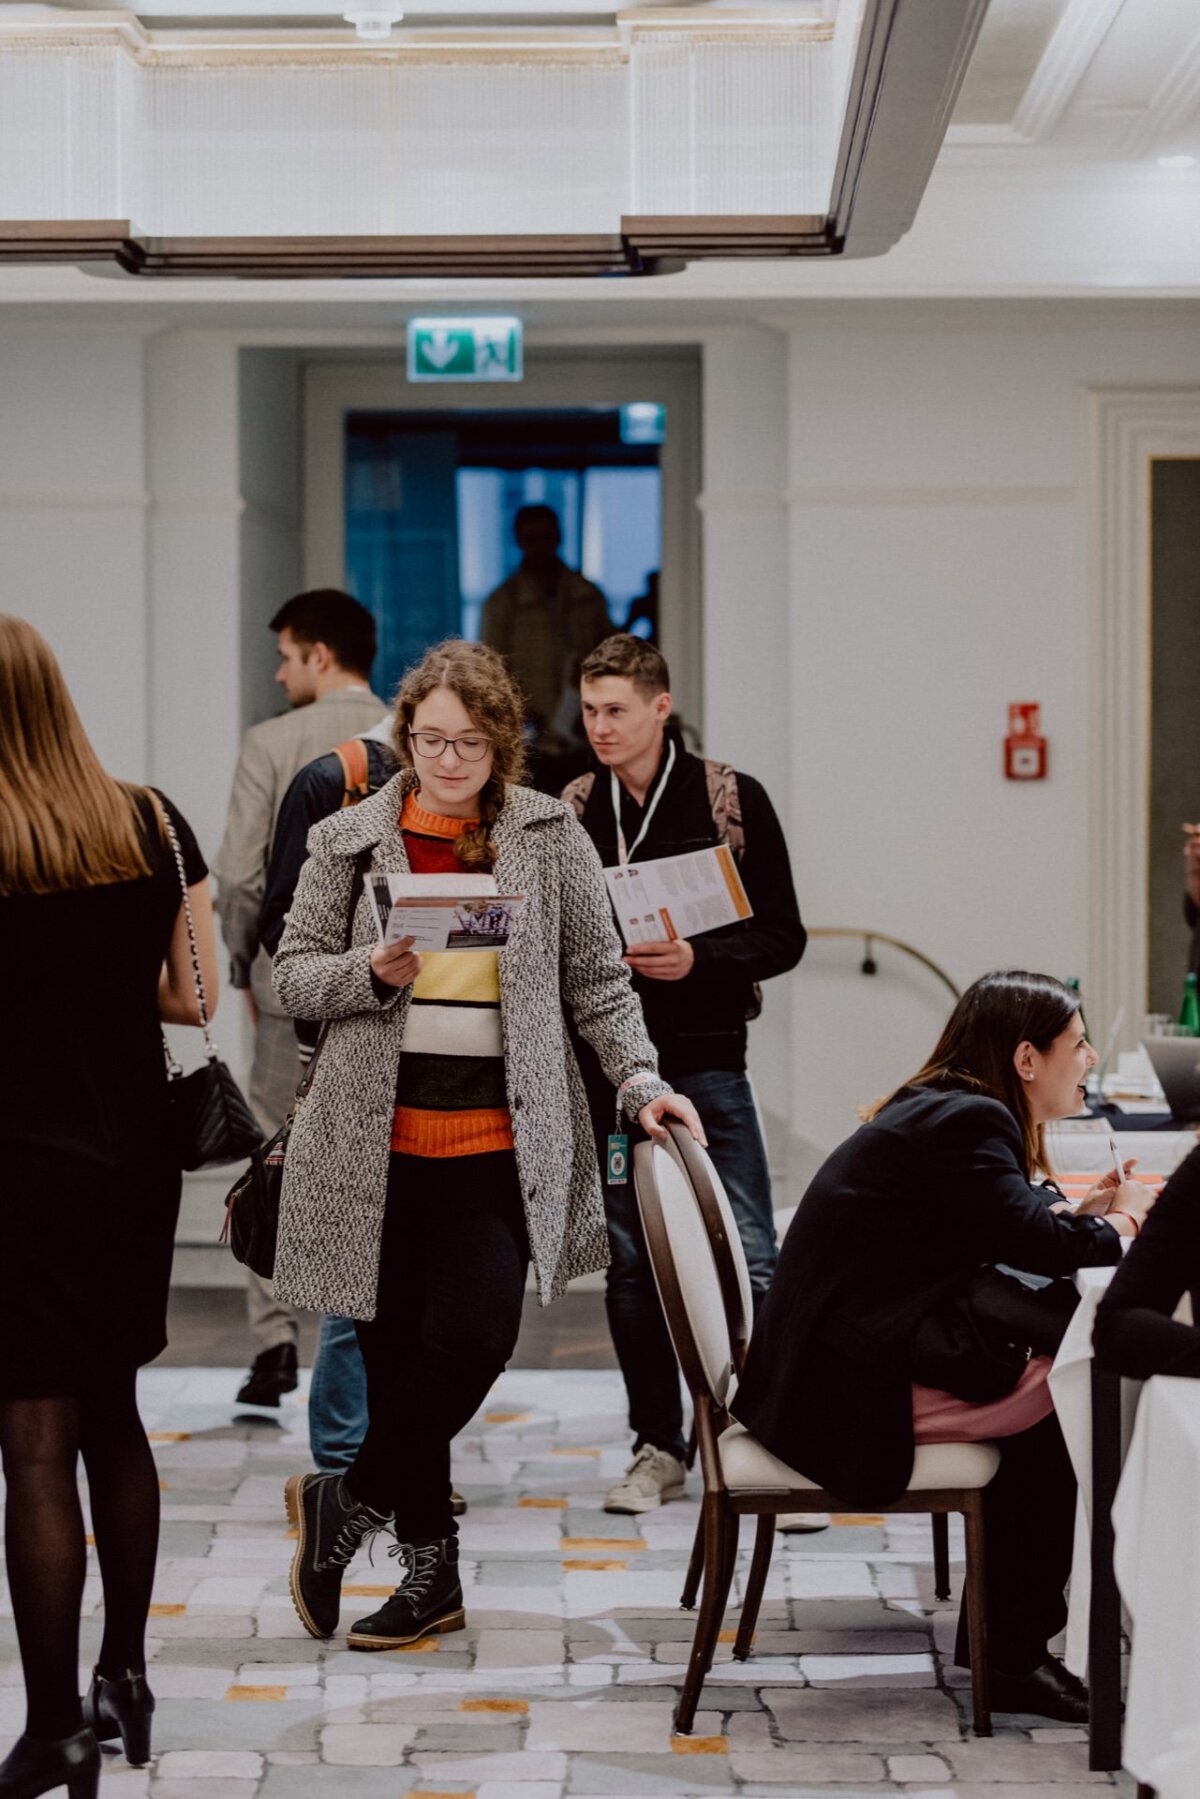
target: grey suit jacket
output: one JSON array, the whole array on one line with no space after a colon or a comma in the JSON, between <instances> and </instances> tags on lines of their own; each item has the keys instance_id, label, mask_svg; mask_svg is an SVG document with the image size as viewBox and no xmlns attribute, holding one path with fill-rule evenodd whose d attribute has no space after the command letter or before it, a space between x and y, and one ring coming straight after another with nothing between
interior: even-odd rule
<instances>
[{"instance_id":1,"label":"grey suit jacket","mask_svg":"<svg viewBox=\"0 0 1200 1799\"><path fill-rule=\"evenodd\" d=\"M368 689L346 688L327 694L314 702L253 725L245 735L234 776L224 835L212 868L218 883L216 906L232 965L232 984L236 987L252 986L260 1008L278 1014L280 1009L271 988L269 962L264 955L250 976L259 950L258 922L275 823L282 800L294 776L312 760L378 723L389 708Z\"/></svg>"}]
</instances>

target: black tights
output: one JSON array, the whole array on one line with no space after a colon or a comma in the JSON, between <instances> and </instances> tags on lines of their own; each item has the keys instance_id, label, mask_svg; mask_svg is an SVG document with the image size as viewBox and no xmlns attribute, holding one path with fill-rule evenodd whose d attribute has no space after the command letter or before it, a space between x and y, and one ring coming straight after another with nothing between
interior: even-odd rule
<instances>
[{"instance_id":1,"label":"black tights","mask_svg":"<svg viewBox=\"0 0 1200 1799\"><path fill-rule=\"evenodd\" d=\"M114 1679L128 1671L144 1672L144 1634L156 1563L159 1516L159 1485L154 1461L136 1406L135 1370L122 1370L98 1386L71 1396L31 1399L0 1399L0 1447L7 1490L5 1541L7 1571L26 1687L26 1733L37 1740L52 1740L71 1735L83 1727L78 1689L79 1619L86 1564L85 1531L77 1483L77 1462L82 1453L87 1476L93 1529L104 1593L104 1631L98 1666L102 1674Z\"/></svg>"}]
</instances>

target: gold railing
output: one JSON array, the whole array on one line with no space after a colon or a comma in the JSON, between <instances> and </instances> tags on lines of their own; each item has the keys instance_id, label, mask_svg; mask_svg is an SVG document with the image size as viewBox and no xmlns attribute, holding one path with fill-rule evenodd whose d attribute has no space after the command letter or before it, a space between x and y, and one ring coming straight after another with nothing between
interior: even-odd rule
<instances>
[{"instance_id":1,"label":"gold railing","mask_svg":"<svg viewBox=\"0 0 1200 1799\"><path fill-rule=\"evenodd\" d=\"M908 956L926 968L945 985L955 1000L960 998L960 990L947 973L929 957L903 940L883 932L859 928L839 927L807 927L808 939L859 939L863 942L864 954L860 972L866 975L875 975L877 968L873 952L875 943L885 944Z\"/></svg>"}]
</instances>

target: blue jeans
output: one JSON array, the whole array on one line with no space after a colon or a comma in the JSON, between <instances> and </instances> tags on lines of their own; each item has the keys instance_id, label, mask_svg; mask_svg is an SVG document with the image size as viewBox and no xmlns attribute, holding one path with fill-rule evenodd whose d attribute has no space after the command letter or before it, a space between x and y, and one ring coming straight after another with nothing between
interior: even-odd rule
<instances>
[{"instance_id":1,"label":"blue jeans","mask_svg":"<svg viewBox=\"0 0 1200 1799\"><path fill-rule=\"evenodd\" d=\"M328 1314L321 1319L318 1344L311 1380L308 1415L310 1449L317 1468L325 1472L345 1471L354 1460L367 1429L367 1399L366 1376L354 1320Z\"/></svg>"},{"instance_id":2,"label":"blue jeans","mask_svg":"<svg viewBox=\"0 0 1200 1799\"><path fill-rule=\"evenodd\" d=\"M632 1178L626 1185L603 1188L612 1260L607 1274L606 1307L610 1330L629 1399L629 1418L637 1449L647 1443L681 1457L684 1453L683 1410L678 1367L661 1307L639 1217ZM725 1187L745 1251L756 1308L770 1283L778 1256L766 1152L748 1079L744 1073L711 1071L677 1077L678 1089L694 1102L707 1135L710 1156ZM596 1109L595 1122L602 1169L606 1166L605 1141L613 1127L615 1107L605 1115ZM636 1125L631 1128L631 1142L644 1135Z\"/></svg>"}]
</instances>

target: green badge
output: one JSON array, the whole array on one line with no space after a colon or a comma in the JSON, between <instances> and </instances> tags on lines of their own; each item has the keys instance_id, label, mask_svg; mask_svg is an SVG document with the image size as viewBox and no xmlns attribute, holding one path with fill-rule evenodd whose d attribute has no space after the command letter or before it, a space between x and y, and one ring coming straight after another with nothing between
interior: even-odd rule
<instances>
[{"instance_id":1,"label":"green badge","mask_svg":"<svg viewBox=\"0 0 1200 1799\"><path fill-rule=\"evenodd\" d=\"M607 1163L606 1180L608 1185L619 1185L626 1184L628 1180L629 1154L629 1140L627 1134L611 1134L607 1140Z\"/></svg>"}]
</instances>

